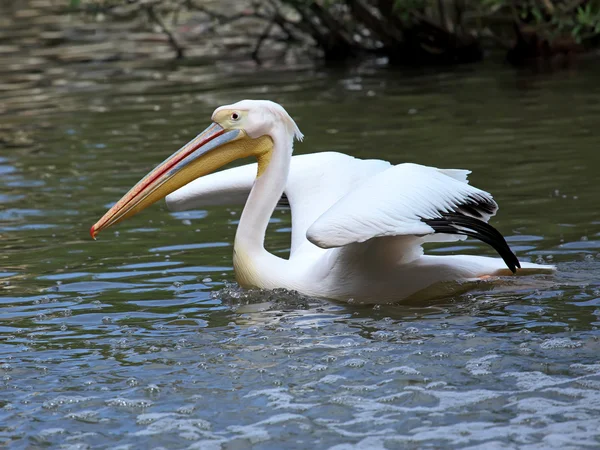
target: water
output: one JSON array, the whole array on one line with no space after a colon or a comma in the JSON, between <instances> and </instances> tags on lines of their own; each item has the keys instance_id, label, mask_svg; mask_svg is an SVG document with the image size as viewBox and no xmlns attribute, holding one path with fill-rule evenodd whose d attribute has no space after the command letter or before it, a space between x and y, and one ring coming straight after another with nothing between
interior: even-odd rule
<instances>
[{"instance_id":1,"label":"water","mask_svg":"<svg viewBox=\"0 0 600 450\"><path fill-rule=\"evenodd\" d=\"M479 448L564 449L600 447L600 342L600 228L597 138L600 104L599 69L584 63L575 70L549 74L520 73L498 65L465 67L440 71L399 71L372 64L352 69L249 70L244 63L227 67L107 62L65 64L46 61L39 66L3 67L0 173L0 444L15 448L261 448ZM472 184L492 192L502 208L494 221L521 259L558 264L558 274L476 285L468 293L424 304L360 306L306 298L287 292L246 292L236 288L231 265L232 243L240 209L223 207L174 214L159 205L91 240L88 228L148 170L206 126L214 107L243 98L269 98L285 105L307 137L296 153L336 150L359 156L472 169ZM285 211L275 212L266 246L283 255L289 247L290 215ZM437 253L470 252L493 255L493 251L472 240L449 247L432 248Z\"/></svg>"}]
</instances>

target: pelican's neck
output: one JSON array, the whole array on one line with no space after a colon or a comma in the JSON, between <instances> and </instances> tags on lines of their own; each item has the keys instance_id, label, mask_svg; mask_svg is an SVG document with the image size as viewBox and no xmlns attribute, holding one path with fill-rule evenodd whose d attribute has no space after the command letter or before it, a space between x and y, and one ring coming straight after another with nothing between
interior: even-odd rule
<instances>
[{"instance_id":1,"label":"pelican's neck","mask_svg":"<svg viewBox=\"0 0 600 450\"><path fill-rule=\"evenodd\" d=\"M264 248L264 240L269 220L284 190L289 171L291 159L293 142L293 136L286 132L283 128L270 134L274 144L272 150L258 157L258 174L242 213L236 234L234 247L237 254L240 250L250 257L267 252Z\"/></svg>"}]
</instances>

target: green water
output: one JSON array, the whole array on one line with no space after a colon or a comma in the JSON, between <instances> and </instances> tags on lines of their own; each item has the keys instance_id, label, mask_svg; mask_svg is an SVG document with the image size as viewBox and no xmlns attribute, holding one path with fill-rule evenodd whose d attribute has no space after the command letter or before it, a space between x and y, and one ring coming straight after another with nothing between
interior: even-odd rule
<instances>
[{"instance_id":1,"label":"green water","mask_svg":"<svg viewBox=\"0 0 600 450\"><path fill-rule=\"evenodd\" d=\"M1 71L8 85L0 93L4 146L0 151L0 443L13 448L255 448L266 449L295 448L597 448L600 444L600 343L600 225L598 131L600 120L600 71L591 64L549 75L518 72L503 66L477 66L437 71L399 71L368 63L359 69L258 70L165 64L139 68L110 63L90 63L46 71L43 77L24 76L37 70L28 66ZM284 104L307 137L295 153L335 150L357 156L472 170L471 183L492 193L502 208L493 222L521 259L557 264L558 274L482 285L465 294L427 304L366 307L303 298L287 293L246 293L233 285L232 244L240 209L220 207L170 214L162 203L90 240L88 228L147 171L207 126L214 107L244 98L267 98ZM275 212L266 245L273 251L285 253L289 247L290 215L285 211ZM432 252L494 254L492 250L473 240Z\"/></svg>"}]
</instances>

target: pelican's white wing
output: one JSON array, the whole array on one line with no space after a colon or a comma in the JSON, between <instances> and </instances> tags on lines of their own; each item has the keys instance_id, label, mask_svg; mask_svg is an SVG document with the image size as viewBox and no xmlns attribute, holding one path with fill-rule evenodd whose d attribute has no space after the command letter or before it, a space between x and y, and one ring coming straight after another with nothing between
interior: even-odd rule
<instances>
[{"instance_id":1,"label":"pelican's white wing","mask_svg":"<svg viewBox=\"0 0 600 450\"><path fill-rule=\"evenodd\" d=\"M311 255L318 253L313 245L306 238L306 233L309 227L324 213L353 189L373 176L390 168L391 163L381 160L363 160L340 153L334 152L325 152L308 155L293 156L285 192L290 204L292 213L292 237L291 254L296 257L305 254Z\"/></svg>"},{"instance_id":2,"label":"pelican's white wing","mask_svg":"<svg viewBox=\"0 0 600 450\"><path fill-rule=\"evenodd\" d=\"M320 216L345 195L365 180L391 167L390 162L379 160L362 160L338 152L324 152L312 154L292 156L289 175L284 192L288 199L292 210L292 233L291 254L297 255L300 249L314 252L318 250L306 240L306 231L315 221ZM216 205L243 205L247 199L256 177L258 164L254 163L225 170L199 178L167 196L166 200L169 210L180 211Z\"/></svg>"},{"instance_id":3,"label":"pelican's white wing","mask_svg":"<svg viewBox=\"0 0 600 450\"><path fill-rule=\"evenodd\" d=\"M227 205L243 205L246 201L256 178L258 164L254 163L217 172L197 179L191 182L170 194L166 198L167 207L172 211L182 211L201 208L208 206Z\"/></svg>"},{"instance_id":4,"label":"pelican's white wing","mask_svg":"<svg viewBox=\"0 0 600 450\"><path fill-rule=\"evenodd\" d=\"M400 164L375 175L349 192L316 220L307 230L307 239L322 248L340 247L386 237L409 237L395 240L403 253L413 259L421 254L420 244L427 242L453 240L469 236L477 238L493 246L512 270L519 265L500 233L486 223L498 208L491 195L468 184L466 178L468 172L459 170L444 170L413 164Z\"/></svg>"}]
</instances>

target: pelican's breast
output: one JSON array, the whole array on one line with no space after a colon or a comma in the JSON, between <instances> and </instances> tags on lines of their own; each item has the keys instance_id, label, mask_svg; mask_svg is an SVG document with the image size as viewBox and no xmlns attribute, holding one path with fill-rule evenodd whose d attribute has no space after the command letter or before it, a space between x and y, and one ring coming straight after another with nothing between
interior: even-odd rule
<instances>
[{"instance_id":1,"label":"pelican's breast","mask_svg":"<svg viewBox=\"0 0 600 450\"><path fill-rule=\"evenodd\" d=\"M260 279L260 275L254 262L248 253L244 250L234 246L233 257L233 263L236 281L242 288L258 288L263 287Z\"/></svg>"}]
</instances>

